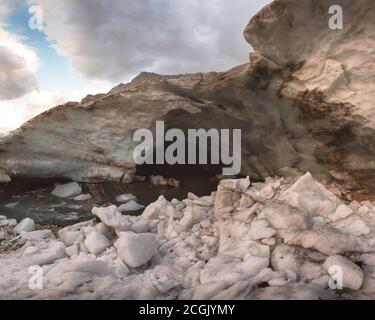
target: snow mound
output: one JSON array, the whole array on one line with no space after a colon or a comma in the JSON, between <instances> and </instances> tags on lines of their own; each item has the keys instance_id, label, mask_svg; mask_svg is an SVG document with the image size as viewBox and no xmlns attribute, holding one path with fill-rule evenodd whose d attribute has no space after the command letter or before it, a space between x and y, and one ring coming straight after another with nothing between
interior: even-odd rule
<instances>
[{"instance_id":1,"label":"snow mound","mask_svg":"<svg viewBox=\"0 0 375 320\"><path fill-rule=\"evenodd\" d=\"M75 182L65 184L56 186L54 190L52 191L52 195L62 198L66 198L73 197L80 195L82 193L82 189L79 184Z\"/></svg>"},{"instance_id":2,"label":"snow mound","mask_svg":"<svg viewBox=\"0 0 375 320\"><path fill-rule=\"evenodd\" d=\"M13 231L16 221L0 216L0 249L13 242L20 248L0 253L0 267L3 273L0 279L0 298L53 299L334 299L339 297L337 291L330 288L334 270L341 270L342 277L340 297L350 299L374 298L375 250L375 203L369 202L344 204L308 173L290 185L283 179L269 178L263 183L251 183L249 179L227 180L221 181L216 192L202 198L190 193L187 199L167 201L163 196L148 206L140 216L125 216L115 206L94 208L92 212L100 221L90 220L59 230L57 240L51 233L38 231L26 232L15 238ZM43 272L43 290L29 289L30 267L40 266Z\"/></svg>"}]
</instances>

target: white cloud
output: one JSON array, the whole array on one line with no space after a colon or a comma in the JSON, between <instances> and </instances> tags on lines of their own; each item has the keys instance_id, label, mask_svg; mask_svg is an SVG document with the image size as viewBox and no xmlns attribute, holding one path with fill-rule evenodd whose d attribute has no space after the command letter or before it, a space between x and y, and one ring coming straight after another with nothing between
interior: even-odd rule
<instances>
[{"instance_id":1,"label":"white cloud","mask_svg":"<svg viewBox=\"0 0 375 320\"><path fill-rule=\"evenodd\" d=\"M9 132L10 131L16 129L28 120L49 109L54 106L70 101L79 101L88 94L93 94L102 93L108 91L108 87L88 87L71 91L47 91L45 90L33 91L17 99L4 101L0 101L0 134Z\"/></svg>"},{"instance_id":2,"label":"white cloud","mask_svg":"<svg viewBox=\"0 0 375 320\"><path fill-rule=\"evenodd\" d=\"M36 77L36 73L39 65L39 61L34 49L22 43L22 37L10 33L2 29L0 24L0 100L14 99L22 96L28 92L35 90L38 86Z\"/></svg>"},{"instance_id":3,"label":"white cloud","mask_svg":"<svg viewBox=\"0 0 375 320\"><path fill-rule=\"evenodd\" d=\"M251 17L263 6L272 0L239 0L235 1L221 0L186 0L182 1L170 0L109 0L105 1L99 0L82 1L70 0L36 0L42 7L45 21L47 25L44 29L49 38L56 41L55 49L61 54L68 57L74 68L88 77L118 81L142 71L153 71L163 73L179 73L218 70L225 69L248 61L249 46L243 38L242 31Z\"/></svg>"},{"instance_id":4,"label":"white cloud","mask_svg":"<svg viewBox=\"0 0 375 320\"><path fill-rule=\"evenodd\" d=\"M0 5L0 101L19 98L25 94L38 88L38 83L36 75L39 65L39 60L35 49L23 43L24 38L4 29L9 26L5 23L9 17L25 0L1 0Z\"/></svg>"}]
</instances>

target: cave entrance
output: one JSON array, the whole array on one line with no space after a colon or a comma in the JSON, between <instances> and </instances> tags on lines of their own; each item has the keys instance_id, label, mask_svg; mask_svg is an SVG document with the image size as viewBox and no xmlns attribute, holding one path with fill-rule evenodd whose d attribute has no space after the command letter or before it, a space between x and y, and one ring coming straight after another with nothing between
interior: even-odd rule
<instances>
[{"instance_id":1,"label":"cave entrance","mask_svg":"<svg viewBox=\"0 0 375 320\"><path fill-rule=\"evenodd\" d=\"M213 191L217 190L218 176L222 174L223 164L211 164L212 160L210 143L209 141L206 148L202 149L197 146L196 151L197 164L188 164L188 152L185 152L185 164L177 164L171 165L167 163L163 164L156 164L156 155L157 151L164 152L164 150L158 150L154 149L151 155L153 158L153 164L144 164L136 166L136 175L146 177L145 183L148 185L147 192L149 192L155 197L163 195L169 200L176 198L180 200L185 199L190 191L191 192L199 196L209 195ZM150 176L156 176L159 175L167 179L175 179L180 182L179 187L164 186L160 185L156 186L151 184L150 180ZM202 152L207 154L207 164L199 164L199 156ZM189 144L186 142L185 151L189 150ZM165 150L168 148L169 144L165 144Z\"/></svg>"}]
</instances>

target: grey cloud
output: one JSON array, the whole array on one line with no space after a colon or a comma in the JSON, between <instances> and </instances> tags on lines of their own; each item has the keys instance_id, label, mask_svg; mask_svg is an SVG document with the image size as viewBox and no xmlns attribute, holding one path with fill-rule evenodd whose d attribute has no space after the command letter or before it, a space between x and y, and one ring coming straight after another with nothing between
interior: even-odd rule
<instances>
[{"instance_id":1,"label":"grey cloud","mask_svg":"<svg viewBox=\"0 0 375 320\"><path fill-rule=\"evenodd\" d=\"M0 101L3 100L15 99L21 97L28 92L33 90L38 87L37 81L35 73L38 65L38 60L34 51L29 47L23 44L20 37L4 30L4 26L10 14L22 4L23 0L1 0L0 5Z\"/></svg>"},{"instance_id":2,"label":"grey cloud","mask_svg":"<svg viewBox=\"0 0 375 320\"><path fill-rule=\"evenodd\" d=\"M0 18L6 18L15 10L21 5L24 0L1 0L0 3Z\"/></svg>"},{"instance_id":3,"label":"grey cloud","mask_svg":"<svg viewBox=\"0 0 375 320\"><path fill-rule=\"evenodd\" d=\"M37 80L34 73L34 70L30 70L28 63L24 57L17 55L17 52L15 52L9 48L0 44L0 100L5 100L18 98L22 96L28 92L33 90L38 87Z\"/></svg>"},{"instance_id":4,"label":"grey cloud","mask_svg":"<svg viewBox=\"0 0 375 320\"><path fill-rule=\"evenodd\" d=\"M142 71L151 71L163 73L179 73L218 70L223 70L235 65L247 62L250 48L242 36L242 32L248 21L260 8L271 0L239 0L235 1L223 0L186 0L182 1L170 0L106 0L87 0L83 1L69 0L36 0L42 7L46 24L45 32L51 40L57 41L54 46L59 53L68 57L73 67L87 77L117 81L134 75Z\"/></svg>"}]
</instances>

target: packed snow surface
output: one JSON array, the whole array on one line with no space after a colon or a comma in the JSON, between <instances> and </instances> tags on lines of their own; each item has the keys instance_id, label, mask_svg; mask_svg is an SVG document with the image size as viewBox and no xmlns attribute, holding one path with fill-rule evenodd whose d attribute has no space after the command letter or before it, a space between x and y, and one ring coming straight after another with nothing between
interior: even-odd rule
<instances>
[{"instance_id":1,"label":"packed snow surface","mask_svg":"<svg viewBox=\"0 0 375 320\"><path fill-rule=\"evenodd\" d=\"M129 216L122 214L117 206L93 208L93 219L59 230L57 239L50 230L33 230L31 221L23 221L15 231L17 222L0 215L0 299L7 299L340 299L375 299L375 204L369 201L346 204L307 174L290 185L283 179L267 178L265 183L251 183L249 179L222 180L216 192L202 198L190 193L184 201L173 200L169 202L162 196L155 202L146 207L140 216ZM334 270L342 272L342 289L335 290L330 286ZM42 279L36 287L38 274Z\"/></svg>"}]
</instances>

